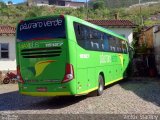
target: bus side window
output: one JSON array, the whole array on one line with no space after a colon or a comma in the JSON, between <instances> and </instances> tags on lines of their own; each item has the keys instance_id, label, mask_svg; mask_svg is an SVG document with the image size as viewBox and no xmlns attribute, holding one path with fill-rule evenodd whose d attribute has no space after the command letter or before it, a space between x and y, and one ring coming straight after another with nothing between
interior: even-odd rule
<instances>
[{"instance_id":1,"label":"bus side window","mask_svg":"<svg viewBox=\"0 0 160 120\"><path fill-rule=\"evenodd\" d=\"M77 24L79 23L74 23L74 28L77 41L77 42L79 46L84 47L85 46L84 44L85 40L84 42L85 39L85 35L84 37L85 33L84 35L84 29L83 25Z\"/></svg>"},{"instance_id":2,"label":"bus side window","mask_svg":"<svg viewBox=\"0 0 160 120\"><path fill-rule=\"evenodd\" d=\"M103 37L104 41L104 44L103 42L104 47L104 51L108 51L109 49L108 37L107 34L104 34L104 39Z\"/></svg>"},{"instance_id":3,"label":"bus side window","mask_svg":"<svg viewBox=\"0 0 160 120\"><path fill-rule=\"evenodd\" d=\"M121 40L118 38L116 38L116 42L117 52L120 53L122 52L121 48L122 44L121 46Z\"/></svg>"},{"instance_id":4,"label":"bus side window","mask_svg":"<svg viewBox=\"0 0 160 120\"><path fill-rule=\"evenodd\" d=\"M77 23L74 23L74 27L76 39L78 40L81 38L80 34L81 36L80 27Z\"/></svg>"},{"instance_id":5,"label":"bus side window","mask_svg":"<svg viewBox=\"0 0 160 120\"><path fill-rule=\"evenodd\" d=\"M114 37L109 35L108 38L110 49L110 51L115 52L116 48L115 47L115 39L113 38Z\"/></svg>"},{"instance_id":6,"label":"bus side window","mask_svg":"<svg viewBox=\"0 0 160 120\"><path fill-rule=\"evenodd\" d=\"M88 27L87 27L83 25L82 24L83 30L83 46L85 49L89 49L90 47L89 38L88 35L89 37L89 32Z\"/></svg>"},{"instance_id":7,"label":"bus side window","mask_svg":"<svg viewBox=\"0 0 160 120\"><path fill-rule=\"evenodd\" d=\"M77 25L78 30L77 28L77 30L79 35L81 35L80 26L81 25Z\"/></svg>"},{"instance_id":8,"label":"bus side window","mask_svg":"<svg viewBox=\"0 0 160 120\"><path fill-rule=\"evenodd\" d=\"M124 41L122 41L122 51L123 53L127 53L127 49L126 42Z\"/></svg>"},{"instance_id":9,"label":"bus side window","mask_svg":"<svg viewBox=\"0 0 160 120\"><path fill-rule=\"evenodd\" d=\"M103 38L104 34L101 32L99 32L99 49L100 51L104 51L104 45L103 42L104 44L104 39Z\"/></svg>"},{"instance_id":10,"label":"bus side window","mask_svg":"<svg viewBox=\"0 0 160 120\"><path fill-rule=\"evenodd\" d=\"M129 53L129 47L127 41L125 41L126 51L126 53Z\"/></svg>"},{"instance_id":11,"label":"bus side window","mask_svg":"<svg viewBox=\"0 0 160 120\"><path fill-rule=\"evenodd\" d=\"M92 37L91 41L91 45L93 50L99 50L99 46L98 37L98 31L93 29L92 30L93 39Z\"/></svg>"},{"instance_id":12,"label":"bus side window","mask_svg":"<svg viewBox=\"0 0 160 120\"><path fill-rule=\"evenodd\" d=\"M124 41L120 40L119 45L120 43L119 47L120 45L120 52L123 53L122 46L122 42Z\"/></svg>"}]
</instances>

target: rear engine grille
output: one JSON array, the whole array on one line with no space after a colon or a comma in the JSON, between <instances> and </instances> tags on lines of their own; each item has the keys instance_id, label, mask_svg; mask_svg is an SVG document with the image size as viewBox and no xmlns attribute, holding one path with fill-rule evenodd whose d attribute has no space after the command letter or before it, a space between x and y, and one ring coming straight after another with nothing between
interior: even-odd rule
<instances>
[{"instance_id":1,"label":"rear engine grille","mask_svg":"<svg viewBox=\"0 0 160 120\"><path fill-rule=\"evenodd\" d=\"M40 58L49 57L53 57L60 56L61 52L62 52L60 47L54 47L50 48L40 48L26 49L21 50L21 54L23 57L24 58Z\"/></svg>"}]
</instances>

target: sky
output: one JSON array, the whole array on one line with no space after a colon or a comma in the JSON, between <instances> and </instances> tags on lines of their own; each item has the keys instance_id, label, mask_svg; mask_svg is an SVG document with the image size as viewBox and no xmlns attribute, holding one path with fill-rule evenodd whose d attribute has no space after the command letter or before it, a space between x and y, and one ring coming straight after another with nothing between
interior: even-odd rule
<instances>
[{"instance_id":1,"label":"sky","mask_svg":"<svg viewBox=\"0 0 160 120\"><path fill-rule=\"evenodd\" d=\"M7 3L8 1L12 1L14 3L20 3L25 1L23 0L1 0Z\"/></svg>"},{"instance_id":2,"label":"sky","mask_svg":"<svg viewBox=\"0 0 160 120\"><path fill-rule=\"evenodd\" d=\"M27 0L1 0L7 3L9 1L11 1L16 4L16 3L20 3L25 1ZM85 2L87 0L72 0L75 1L80 1Z\"/></svg>"}]
</instances>

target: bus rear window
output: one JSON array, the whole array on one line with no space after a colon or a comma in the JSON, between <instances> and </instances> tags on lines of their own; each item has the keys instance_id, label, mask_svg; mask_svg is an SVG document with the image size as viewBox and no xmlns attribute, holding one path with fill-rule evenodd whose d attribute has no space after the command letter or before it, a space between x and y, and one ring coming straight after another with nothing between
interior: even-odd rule
<instances>
[{"instance_id":1,"label":"bus rear window","mask_svg":"<svg viewBox=\"0 0 160 120\"><path fill-rule=\"evenodd\" d=\"M44 18L31 20L25 21L20 22L17 28L17 41L21 41L36 40L40 40L60 38L66 38L65 29L65 22L64 18L60 17L53 18L53 17L51 18Z\"/></svg>"}]
</instances>

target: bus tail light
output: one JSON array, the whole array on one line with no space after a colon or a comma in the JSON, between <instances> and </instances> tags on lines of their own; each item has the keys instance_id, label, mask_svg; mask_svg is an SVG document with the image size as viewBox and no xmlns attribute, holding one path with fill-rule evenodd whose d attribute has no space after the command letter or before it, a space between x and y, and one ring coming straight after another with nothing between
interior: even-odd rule
<instances>
[{"instance_id":1,"label":"bus tail light","mask_svg":"<svg viewBox=\"0 0 160 120\"><path fill-rule=\"evenodd\" d=\"M18 82L23 83L24 83L24 79L23 81L20 71L20 66L17 66L17 76Z\"/></svg>"},{"instance_id":2,"label":"bus tail light","mask_svg":"<svg viewBox=\"0 0 160 120\"><path fill-rule=\"evenodd\" d=\"M62 82L63 83L70 81L73 79L74 79L74 69L72 64L66 64L65 73L64 78Z\"/></svg>"}]
</instances>

